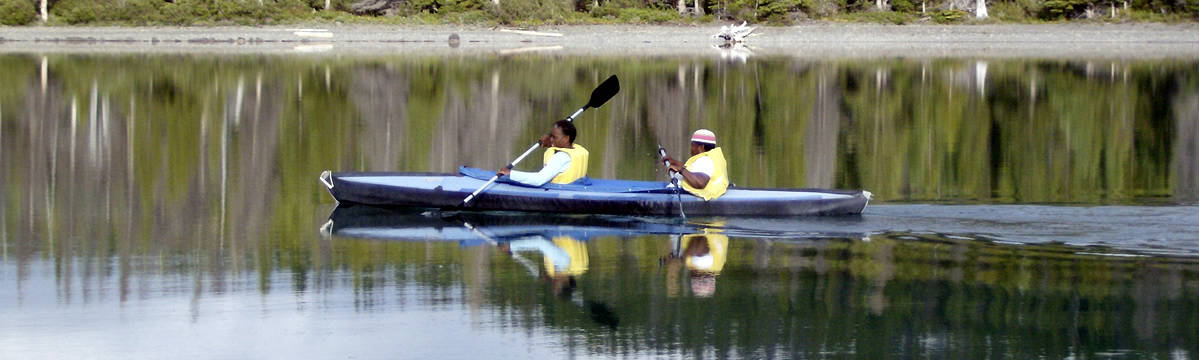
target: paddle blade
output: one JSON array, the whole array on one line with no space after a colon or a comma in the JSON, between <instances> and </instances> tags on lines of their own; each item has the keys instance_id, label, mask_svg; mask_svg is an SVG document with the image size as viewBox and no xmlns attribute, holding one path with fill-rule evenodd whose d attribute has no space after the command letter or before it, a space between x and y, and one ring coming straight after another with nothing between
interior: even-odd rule
<instances>
[{"instance_id":1,"label":"paddle blade","mask_svg":"<svg viewBox=\"0 0 1199 360\"><path fill-rule=\"evenodd\" d=\"M593 108L597 108L603 105L620 91L619 81L616 75L612 75L599 85L592 93L589 101L586 107Z\"/></svg>"}]
</instances>

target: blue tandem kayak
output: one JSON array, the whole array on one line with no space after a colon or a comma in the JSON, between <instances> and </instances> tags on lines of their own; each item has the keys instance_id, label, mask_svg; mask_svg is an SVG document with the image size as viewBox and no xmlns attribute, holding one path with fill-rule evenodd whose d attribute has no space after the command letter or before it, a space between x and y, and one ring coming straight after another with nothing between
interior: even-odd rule
<instances>
[{"instance_id":1,"label":"blue tandem kayak","mask_svg":"<svg viewBox=\"0 0 1199 360\"><path fill-rule=\"evenodd\" d=\"M582 179L571 184L550 184L540 187L532 187L501 180L490 186L468 205L464 206L461 200L487 182L494 173L486 170L462 167L459 174L426 173L366 172L321 173L320 179L339 204L347 205L358 204L387 207L420 208L434 208L443 210L522 211L567 214L599 214L677 216L681 208L687 216L772 216L849 215L860 214L870 200L870 192L854 190L797 189L774 189L730 187L724 195L709 202L684 192L680 198L666 182L597 179Z\"/></svg>"}]
</instances>

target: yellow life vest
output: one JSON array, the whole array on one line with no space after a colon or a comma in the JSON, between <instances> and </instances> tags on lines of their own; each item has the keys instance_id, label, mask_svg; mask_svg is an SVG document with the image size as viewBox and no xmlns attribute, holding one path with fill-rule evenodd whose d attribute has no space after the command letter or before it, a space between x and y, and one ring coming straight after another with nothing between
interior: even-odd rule
<instances>
[{"instance_id":1,"label":"yellow life vest","mask_svg":"<svg viewBox=\"0 0 1199 360\"><path fill-rule=\"evenodd\" d=\"M688 269L695 271L700 271L715 274L720 274L727 259L727 251L729 239L726 235L720 234L713 230L705 229L704 234L695 234L685 235L682 237L680 246L684 249L694 241L706 240L709 251L708 255L700 256L690 256L685 259L685 263Z\"/></svg>"},{"instance_id":2,"label":"yellow life vest","mask_svg":"<svg viewBox=\"0 0 1199 360\"><path fill-rule=\"evenodd\" d=\"M553 155L559 151L567 153L571 159L569 167L561 173L554 177L551 182L557 184L567 184L586 176L589 152L583 147L577 144L573 144L573 148L569 148L551 147L546 150L543 156L543 165L548 164Z\"/></svg>"},{"instance_id":3,"label":"yellow life vest","mask_svg":"<svg viewBox=\"0 0 1199 360\"><path fill-rule=\"evenodd\" d=\"M581 275L587 271L589 264L588 254L585 243L568 236L561 236L551 239L554 245L564 250L570 258L570 263L565 271L557 272L550 257L544 257L544 266L548 275L552 277L556 275L565 275L576 276Z\"/></svg>"},{"instance_id":4,"label":"yellow life vest","mask_svg":"<svg viewBox=\"0 0 1199 360\"><path fill-rule=\"evenodd\" d=\"M713 173L709 175L709 180L707 184L704 188L695 188L685 181L679 182L683 189L694 195L703 198L706 202L718 198L726 192L729 182L727 176L727 164L723 154L721 148L717 147L709 151L695 155L690 158L685 162L684 167L689 168L691 164L703 157L709 157L713 163Z\"/></svg>"}]
</instances>

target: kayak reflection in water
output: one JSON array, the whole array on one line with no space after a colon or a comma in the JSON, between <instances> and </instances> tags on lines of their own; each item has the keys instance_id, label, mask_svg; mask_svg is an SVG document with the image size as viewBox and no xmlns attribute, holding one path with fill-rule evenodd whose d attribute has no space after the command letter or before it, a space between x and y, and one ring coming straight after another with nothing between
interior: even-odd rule
<instances>
[{"instance_id":1,"label":"kayak reflection in water","mask_svg":"<svg viewBox=\"0 0 1199 360\"><path fill-rule=\"evenodd\" d=\"M549 239L543 236L531 236L497 244L500 250L512 255L513 259L525 266L532 274L550 282L555 295L570 299L572 293L576 286L576 276L580 276L587 271L589 261L585 243L569 236L560 236ZM538 270L532 262L520 256L520 252L537 252L543 255L543 270Z\"/></svg>"},{"instance_id":2,"label":"kayak reflection in water","mask_svg":"<svg viewBox=\"0 0 1199 360\"><path fill-rule=\"evenodd\" d=\"M728 237L724 235L711 233L684 235L679 238L675 250L661 260L667 267L668 285L667 294L671 296L677 296L679 292L678 287L679 283L678 276L681 265L685 265L688 270L690 287L693 295L697 297L709 297L713 295L716 289L716 278L722 270L727 258Z\"/></svg>"}]
</instances>

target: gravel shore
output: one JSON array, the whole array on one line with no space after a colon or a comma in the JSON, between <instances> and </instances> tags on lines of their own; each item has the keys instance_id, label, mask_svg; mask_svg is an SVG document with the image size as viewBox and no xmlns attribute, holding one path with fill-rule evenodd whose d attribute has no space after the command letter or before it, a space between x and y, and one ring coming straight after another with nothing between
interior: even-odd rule
<instances>
[{"instance_id":1,"label":"gravel shore","mask_svg":"<svg viewBox=\"0 0 1199 360\"><path fill-rule=\"evenodd\" d=\"M529 52L580 55L700 55L722 52L737 56L748 54L820 58L907 57L1152 58L1199 59L1199 24L1164 24L932 25L906 25L850 24L819 22L786 27L760 27L743 48L719 49L720 41L710 36L718 32L719 25L687 26L544 26L524 33L507 29L456 25L410 26L326 25L259 27L0 27L0 52L152 52L217 53L339 53L506 54ZM304 28L328 30L324 32L296 33ZM451 34L457 34L457 42L451 41Z\"/></svg>"}]
</instances>

